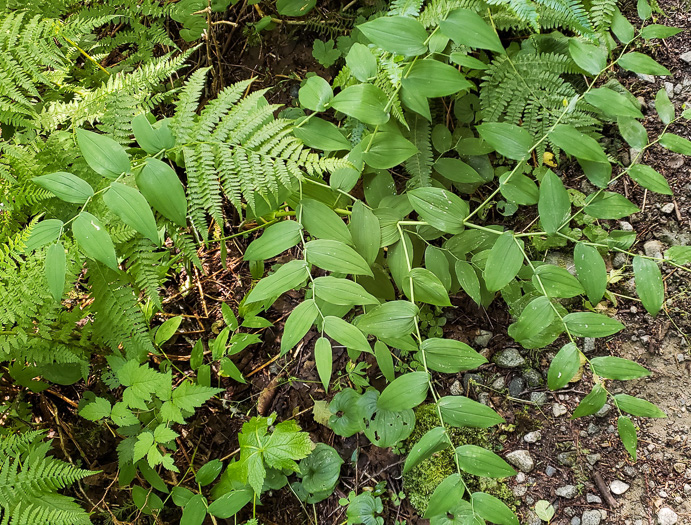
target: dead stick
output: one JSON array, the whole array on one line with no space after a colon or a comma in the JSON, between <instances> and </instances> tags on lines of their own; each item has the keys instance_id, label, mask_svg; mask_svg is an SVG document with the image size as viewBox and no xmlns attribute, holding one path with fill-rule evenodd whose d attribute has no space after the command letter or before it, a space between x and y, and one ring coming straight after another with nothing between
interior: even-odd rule
<instances>
[{"instance_id":1,"label":"dead stick","mask_svg":"<svg viewBox=\"0 0 691 525\"><path fill-rule=\"evenodd\" d=\"M594 472L593 475L594 480L600 492L609 506L613 508L618 508L619 504L613 497L604 481L599 472Z\"/></svg>"}]
</instances>

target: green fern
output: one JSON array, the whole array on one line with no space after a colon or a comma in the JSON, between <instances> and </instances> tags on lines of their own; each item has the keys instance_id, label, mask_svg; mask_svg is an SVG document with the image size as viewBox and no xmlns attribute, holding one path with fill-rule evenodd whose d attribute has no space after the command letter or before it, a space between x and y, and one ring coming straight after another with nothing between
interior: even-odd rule
<instances>
[{"instance_id":1,"label":"green fern","mask_svg":"<svg viewBox=\"0 0 691 525\"><path fill-rule=\"evenodd\" d=\"M141 360L150 352L154 351L144 318L131 287L122 274L114 271L99 263L90 261L88 267L88 278L91 294L94 299L92 309L95 313L94 317L93 334L95 340L109 347L114 351L118 351L121 346L128 358Z\"/></svg>"},{"instance_id":2,"label":"green fern","mask_svg":"<svg viewBox=\"0 0 691 525\"><path fill-rule=\"evenodd\" d=\"M20 435L0 437L0 523L16 525L86 525L91 523L89 516L72 498L62 495L57 492L96 472L78 468L46 455L50 450L50 442L41 442L42 432L28 432Z\"/></svg>"},{"instance_id":3,"label":"green fern","mask_svg":"<svg viewBox=\"0 0 691 525\"><path fill-rule=\"evenodd\" d=\"M431 140L431 127L429 122L422 116L414 114L411 119L410 131L408 132L407 137L417 148L418 152L406 161L405 168L409 175L408 186L410 189L421 187L431 186L431 178L433 159Z\"/></svg>"},{"instance_id":4,"label":"green fern","mask_svg":"<svg viewBox=\"0 0 691 525\"><path fill-rule=\"evenodd\" d=\"M171 124L176 137L177 163L184 164L187 174L188 212L194 227L207 239L207 214L222 226L224 214L222 197L223 193L241 214L243 201L254 209L256 195L278 195L279 186L291 188L306 175L319 177L324 173L347 165L347 161L336 159L325 159L306 150L300 141L291 135L292 121L273 117L279 106L268 104L264 96L265 90L256 91L243 98L252 81L239 82L225 89L197 115L197 110L208 68L194 72L176 103L176 112Z\"/></svg>"}]
</instances>

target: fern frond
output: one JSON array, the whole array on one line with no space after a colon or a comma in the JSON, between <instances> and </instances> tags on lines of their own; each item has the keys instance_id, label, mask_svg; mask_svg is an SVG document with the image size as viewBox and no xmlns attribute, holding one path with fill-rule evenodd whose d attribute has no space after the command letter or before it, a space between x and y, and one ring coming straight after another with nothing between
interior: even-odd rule
<instances>
[{"instance_id":1,"label":"fern frond","mask_svg":"<svg viewBox=\"0 0 691 525\"><path fill-rule=\"evenodd\" d=\"M422 116L414 114L411 120L410 130L406 136L417 148L419 151L405 162L405 168L410 176L407 184L410 189L429 186L431 185L431 176L433 160L431 141L431 127L429 122Z\"/></svg>"}]
</instances>

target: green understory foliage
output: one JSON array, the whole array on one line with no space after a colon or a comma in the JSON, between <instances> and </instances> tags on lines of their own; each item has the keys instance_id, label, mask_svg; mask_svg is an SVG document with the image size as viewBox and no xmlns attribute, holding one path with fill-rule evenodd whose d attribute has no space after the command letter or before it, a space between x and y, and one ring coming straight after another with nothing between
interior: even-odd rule
<instances>
[{"instance_id":1,"label":"green understory foliage","mask_svg":"<svg viewBox=\"0 0 691 525\"><path fill-rule=\"evenodd\" d=\"M445 312L460 295L482 308L503 300L513 318L507 335L527 349L555 348L546 384L553 390L564 389L585 365L596 379L572 417L591 416L609 400L618 410L618 432L628 453L636 460L636 417L665 417L648 401L612 391L611 382L645 377L650 372L635 362L613 356L584 357L581 337L612 337L625 326L605 313L616 301L606 262L615 252L627 254L641 305L654 317L664 308L663 270L688 271L691 248L675 245L658 258L638 254L635 232L618 230L617 222L640 210L614 189L622 177L654 193L672 195L666 178L642 162L653 146L689 156L691 143L669 128L691 117L688 108L676 108L661 89L654 104L663 132L649 137L638 101L611 74L627 72L664 76L671 72L645 54L646 44L679 31L653 22L653 8L644 0L637 4L643 27L636 30L611 1L548 0L499 2L474 0L398 0L378 10L363 9L335 29L354 28L316 54L341 68L332 83L311 73L302 83L296 106L283 111L245 79L212 95L209 67L194 69L204 51L208 61L221 16L233 14L233 2L36 1L24 6L0 1L0 124L0 361L9 382L33 392L90 380L76 413L117 442L119 485L129 489L136 512L157 520L177 519L187 524L249 515L258 524L257 507L269 492L288 487L303 504L317 504L334 494L345 460L329 445L314 442L294 421L258 416L243 419L236 453L198 465L177 451L198 409L208 402L227 409L226 386L248 382L232 358L261 341L261 330L271 326L275 301L289 291L300 303L286 318L279 347L267 352L285 356L314 328L319 336L306 348L325 392L318 420L341 438L355 436L405 455L402 470L409 499L433 523L519 523L505 479L515 474L489 436L504 419L497 411L466 396L438 394L438 380L484 365L488 360L467 344L445 337ZM46 456L50 445L30 431L2 441L0 463L3 523L90 523L85 511L55 492L91 474ZM248 234L242 227L259 232L243 254L255 281L237 309L224 302L212 334L190 337L177 310L171 312L161 290L181 281L183 296L204 271L197 250L202 244L226 263L228 239ZM347 523L384 523L386 492L345 497ZM251 27L257 32L309 13L316 4L279 0L271 13ZM631 165L621 165L601 130L615 129L634 153ZM8 403L1 412L9 432L25 426L24 407ZM547 257L557 250L574 256L573 274ZM167 344L188 345L189 359L168 359ZM181 40L203 44L180 52ZM333 377L337 359L347 373Z\"/></svg>"}]
</instances>

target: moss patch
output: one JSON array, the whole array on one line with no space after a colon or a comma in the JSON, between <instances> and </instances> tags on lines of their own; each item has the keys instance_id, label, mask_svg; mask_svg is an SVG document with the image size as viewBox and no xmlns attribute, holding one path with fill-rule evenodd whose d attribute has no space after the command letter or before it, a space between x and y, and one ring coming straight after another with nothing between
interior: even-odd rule
<instances>
[{"instance_id":1,"label":"moss patch","mask_svg":"<svg viewBox=\"0 0 691 525\"><path fill-rule=\"evenodd\" d=\"M456 472L453 448L447 448L437 453L414 468L403 476L403 488L410 502L422 516L425 512L431 496L438 485L447 477ZM510 507L515 508L515 498L511 490L503 480L483 478L464 473L463 478L470 492L482 491L492 495L500 499ZM435 405L429 404L420 406L415 410L416 418L416 425L412 434L404 443L405 450L409 451L414 444L418 442L423 435L440 424ZM450 434L454 447L470 444L493 450L497 448L491 440L491 430L471 428L450 428Z\"/></svg>"}]
</instances>

